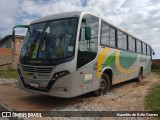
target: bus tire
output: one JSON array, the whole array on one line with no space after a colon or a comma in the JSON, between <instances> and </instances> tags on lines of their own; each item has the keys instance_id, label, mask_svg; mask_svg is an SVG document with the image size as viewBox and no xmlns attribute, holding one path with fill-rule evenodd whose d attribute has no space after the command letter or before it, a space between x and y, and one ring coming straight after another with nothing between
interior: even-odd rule
<instances>
[{"instance_id":1,"label":"bus tire","mask_svg":"<svg viewBox=\"0 0 160 120\"><path fill-rule=\"evenodd\" d=\"M137 82L138 82L142 81L143 71L141 68L139 71L138 79L137 77Z\"/></svg>"},{"instance_id":2,"label":"bus tire","mask_svg":"<svg viewBox=\"0 0 160 120\"><path fill-rule=\"evenodd\" d=\"M110 84L110 80L107 74L105 73L103 73L101 79L100 88L101 89L94 91L94 95L98 96L103 95L104 95L108 92L109 92L111 85Z\"/></svg>"}]
</instances>

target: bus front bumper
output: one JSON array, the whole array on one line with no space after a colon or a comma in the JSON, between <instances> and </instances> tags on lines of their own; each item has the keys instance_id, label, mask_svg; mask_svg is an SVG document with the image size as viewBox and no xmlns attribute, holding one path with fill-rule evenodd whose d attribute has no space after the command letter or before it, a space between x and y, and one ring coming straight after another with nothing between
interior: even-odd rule
<instances>
[{"instance_id":1,"label":"bus front bumper","mask_svg":"<svg viewBox=\"0 0 160 120\"><path fill-rule=\"evenodd\" d=\"M63 87L59 87L53 84L57 81L50 81L47 87L48 88L42 89L32 87L24 82L24 81L23 77L19 76L18 75L18 80L19 88L27 91L36 93L41 94L52 96L56 97L65 98L69 98L79 96L77 95L72 92L69 91L73 91L68 89L70 88Z\"/></svg>"}]
</instances>

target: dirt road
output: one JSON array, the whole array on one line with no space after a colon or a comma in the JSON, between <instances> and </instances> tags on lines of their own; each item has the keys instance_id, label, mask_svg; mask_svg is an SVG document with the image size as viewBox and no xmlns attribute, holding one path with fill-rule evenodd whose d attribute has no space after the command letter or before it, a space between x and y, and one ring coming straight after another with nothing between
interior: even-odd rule
<instances>
[{"instance_id":1,"label":"dirt road","mask_svg":"<svg viewBox=\"0 0 160 120\"><path fill-rule=\"evenodd\" d=\"M150 74L144 76L143 80L139 84L133 81L134 80L117 85L113 86L111 92L110 92L106 95L98 97L94 97L93 95L89 94L84 95L74 98L67 99L61 98L57 98L38 94L27 92L19 89L17 84L15 83L6 83L0 84L0 103L6 104L10 108L17 111L47 111L59 109L70 110L80 109L93 110L108 110L113 111L111 110L122 111L143 111L144 109L144 99L149 90L152 86L158 82L160 83L160 77L156 74L151 72Z\"/></svg>"}]
</instances>

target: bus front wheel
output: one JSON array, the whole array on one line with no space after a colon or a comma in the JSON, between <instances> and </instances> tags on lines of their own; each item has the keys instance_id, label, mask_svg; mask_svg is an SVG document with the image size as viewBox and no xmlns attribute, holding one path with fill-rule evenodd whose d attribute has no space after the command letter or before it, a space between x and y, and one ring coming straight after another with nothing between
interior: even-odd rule
<instances>
[{"instance_id":1,"label":"bus front wheel","mask_svg":"<svg viewBox=\"0 0 160 120\"><path fill-rule=\"evenodd\" d=\"M96 91L94 91L94 93L96 96L105 95L110 89L110 80L107 74L105 73L104 72L101 79L100 88L100 89Z\"/></svg>"}]
</instances>

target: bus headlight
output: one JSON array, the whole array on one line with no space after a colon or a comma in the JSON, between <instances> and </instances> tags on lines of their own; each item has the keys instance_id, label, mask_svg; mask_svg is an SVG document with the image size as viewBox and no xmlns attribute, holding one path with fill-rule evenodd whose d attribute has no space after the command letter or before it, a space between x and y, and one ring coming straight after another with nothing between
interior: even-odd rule
<instances>
[{"instance_id":1,"label":"bus headlight","mask_svg":"<svg viewBox=\"0 0 160 120\"><path fill-rule=\"evenodd\" d=\"M52 80L56 80L61 78L69 74L70 74L70 72L66 70L65 71L61 71L54 74L52 78Z\"/></svg>"}]
</instances>

